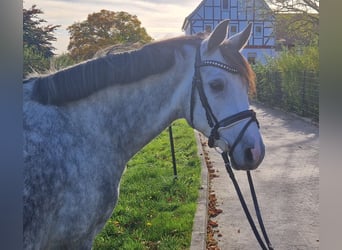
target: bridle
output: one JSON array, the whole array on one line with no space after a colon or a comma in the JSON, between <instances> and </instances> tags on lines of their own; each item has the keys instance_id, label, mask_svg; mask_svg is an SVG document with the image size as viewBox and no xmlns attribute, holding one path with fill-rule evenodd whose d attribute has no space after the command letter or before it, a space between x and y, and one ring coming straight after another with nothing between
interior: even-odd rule
<instances>
[{"instance_id":1,"label":"bridle","mask_svg":"<svg viewBox=\"0 0 342 250\"><path fill-rule=\"evenodd\" d=\"M207 60L201 61L200 48L198 47L196 51L195 70L192 83L191 97L190 106L190 117L191 123L194 127L193 121L195 101L195 97L196 89L199 95L201 103L205 111L207 120L210 127L211 131L210 135L208 139L208 147L214 147L215 140L219 140L220 138L219 129L231 126L241 121L249 118L249 120L242 129L234 142L230 148L229 153L231 156L237 144L239 143L248 127L252 122L256 122L259 128L259 124L256 118L256 113L252 109L248 110L242 111L231 116L225 118L220 121L219 122L212 110L204 91L203 83L200 71L201 67L209 66L219 68L226 71L230 73L237 74L239 73L237 69L226 64L218 61L211 60Z\"/></svg>"},{"instance_id":2,"label":"bridle","mask_svg":"<svg viewBox=\"0 0 342 250\"><path fill-rule=\"evenodd\" d=\"M220 139L219 129L229 127L241 121L249 118L248 122L243 127L232 145L229 149L229 153L222 152L221 155L225 163L226 169L233 183L249 223L260 246L264 250L273 250L272 244L271 244L265 229L262 218L256 195L250 171L247 171L247 175L255 210L257 217L265 242L262 240L249 211L233 172L228 155L231 157L236 146L241 140L245 132L251 123L255 121L259 129L259 123L256 117L256 113L252 109L243 111L227 117L219 121L214 114L209 104L206 96L204 90L202 78L200 72L201 67L209 66L219 68L233 74L237 74L239 73L237 69L219 61L211 60L201 60L200 47L196 49L195 69L192 84L190 107L190 118L191 124L194 128L193 120L195 101L195 90L197 90L202 105L205 111L207 120L211 130L208 140L208 147L214 147L215 141Z\"/></svg>"}]
</instances>

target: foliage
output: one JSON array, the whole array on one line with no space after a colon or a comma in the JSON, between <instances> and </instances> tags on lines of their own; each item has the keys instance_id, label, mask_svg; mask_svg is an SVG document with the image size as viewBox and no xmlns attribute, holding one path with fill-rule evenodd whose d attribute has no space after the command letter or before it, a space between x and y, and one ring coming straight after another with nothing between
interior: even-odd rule
<instances>
[{"instance_id":1,"label":"foliage","mask_svg":"<svg viewBox=\"0 0 342 250\"><path fill-rule=\"evenodd\" d=\"M299 70L300 71L304 70L319 71L319 52L317 46L313 46L301 47L299 46L294 49L281 51L278 56L274 57L268 57L265 64L257 63L254 69L258 71L277 70L282 72L286 72Z\"/></svg>"},{"instance_id":2,"label":"foliage","mask_svg":"<svg viewBox=\"0 0 342 250\"><path fill-rule=\"evenodd\" d=\"M177 249L189 249L191 239L192 227L200 183L200 163L197 154L197 148L193 131L184 120L179 120L172 125L174 137L177 163L178 179L174 181L168 133L165 131L157 137L134 157L128 164L121 182L120 195L119 201L112 216L102 231L97 237L94 243L93 249Z\"/></svg>"},{"instance_id":3,"label":"foliage","mask_svg":"<svg viewBox=\"0 0 342 250\"><path fill-rule=\"evenodd\" d=\"M306 14L315 13L319 13L319 0L267 0L267 1L277 13L308 13ZM317 15L313 15L312 17L311 15L312 22L318 23L319 19Z\"/></svg>"},{"instance_id":4,"label":"foliage","mask_svg":"<svg viewBox=\"0 0 342 250\"><path fill-rule=\"evenodd\" d=\"M319 83L318 79L319 71L319 56L318 47L314 46L306 47L300 52L293 50L286 50L280 53L278 57L268 59L265 65L259 63L253 66L257 77L257 100L268 103L273 106L277 106L291 112L294 112L300 115L309 116L318 122Z\"/></svg>"},{"instance_id":5,"label":"foliage","mask_svg":"<svg viewBox=\"0 0 342 250\"><path fill-rule=\"evenodd\" d=\"M292 46L298 44L307 46L312 45L312 41L317 43L319 35L319 0L265 0L271 8L272 14L275 14L276 20L276 35L278 42L287 44L288 46Z\"/></svg>"},{"instance_id":6,"label":"foliage","mask_svg":"<svg viewBox=\"0 0 342 250\"><path fill-rule=\"evenodd\" d=\"M56 49L52 45L52 41L55 41L56 39L53 33L61 25L42 25L47 22L47 21L39 17L40 14L44 14L42 10L37 8L35 4L29 9L23 8L23 76L24 78L31 73L39 73L44 72L48 70L50 66L49 58L50 58L54 55L53 51Z\"/></svg>"},{"instance_id":7,"label":"foliage","mask_svg":"<svg viewBox=\"0 0 342 250\"><path fill-rule=\"evenodd\" d=\"M54 55L53 51L55 50L51 42L56 40L54 34L55 30L61 25L53 25L49 24L44 26L42 25L47 21L37 16L44 13L41 9L36 8L36 5L32 5L30 9L23 8L23 42L24 48L28 47L37 52L37 54L41 55L46 58L52 57Z\"/></svg>"},{"instance_id":8,"label":"foliage","mask_svg":"<svg viewBox=\"0 0 342 250\"><path fill-rule=\"evenodd\" d=\"M23 57L24 57L23 64L24 62L23 69L23 77L25 78L31 74L35 75L36 74L40 74L48 72L55 72L62 69L73 65L78 63L72 59L69 53L65 53L49 58L44 57L41 53L37 52L33 47L24 46Z\"/></svg>"},{"instance_id":9,"label":"foliage","mask_svg":"<svg viewBox=\"0 0 342 250\"><path fill-rule=\"evenodd\" d=\"M77 63L70 55L69 53L63 53L63 54L56 56L52 57L50 61L50 70L53 71L57 71L62 69L73 65Z\"/></svg>"},{"instance_id":10,"label":"foliage","mask_svg":"<svg viewBox=\"0 0 342 250\"><path fill-rule=\"evenodd\" d=\"M312 22L310 18L313 14L300 14L286 13L276 14L276 24L277 40L284 39L286 44L290 45L311 46L318 45L319 31L318 23Z\"/></svg>"},{"instance_id":11,"label":"foliage","mask_svg":"<svg viewBox=\"0 0 342 250\"><path fill-rule=\"evenodd\" d=\"M48 58L44 57L44 55L38 51L33 47L28 46L24 46L23 51L23 78L27 77L30 73L39 73L44 72L48 70L50 66L50 63Z\"/></svg>"},{"instance_id":12,"label":"foliage","mask_svg":"<svg viewBox=\"0 0 342 250\"><path fill-rule=\"evenodd\" d=\"M77 22L67 28L70 34L70 41L68 47L70 54L73 59L78 61L92 58L97 51L111 45L129 42L130 43L139 42L146 43L151 41L152 39L146 32L145 28L141 27L141 23L136 16L123 11L117 12L106 10L101 10L100 12L89 14L86 21Z\"/></svg>"}]
</instances>

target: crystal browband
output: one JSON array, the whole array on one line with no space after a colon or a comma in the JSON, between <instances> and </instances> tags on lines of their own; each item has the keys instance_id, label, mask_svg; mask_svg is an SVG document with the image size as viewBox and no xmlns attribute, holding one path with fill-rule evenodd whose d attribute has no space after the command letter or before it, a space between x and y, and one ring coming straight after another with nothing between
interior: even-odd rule
<instances>
[{"instance_id":1,"label":"crystal browband","mask_svg":"<svg viewBox=\"0 0 342 250\"><path fill-rule=\"evenodd\" d=\"M212 66L220 68L227 71L231 73L238 73L238 70L228 65L217 61L209 60L205 60L203 61L202 61L200 65L199 66L199 67L206 66Z\"/></svg>"}]
</instances>

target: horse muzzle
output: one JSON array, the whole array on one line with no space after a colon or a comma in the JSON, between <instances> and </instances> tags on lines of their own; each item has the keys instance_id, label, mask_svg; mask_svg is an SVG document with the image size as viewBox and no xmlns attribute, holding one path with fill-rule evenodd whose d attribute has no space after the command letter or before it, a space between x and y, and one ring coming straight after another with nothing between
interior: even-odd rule
<instances>
[{"instance_id":1,"label":"horse muzzle","mask_svg":"<svg viewBox=\"0 0 342 250\"><path fill-rule=\"evenodd\" d=\"M259 166L263 159L265 154L265 147L261 138L260 133L256 138L251 138L246 136L246 132L250 125L255 122L259 130L259 124L256 118L256 113L252 110L245 110L234 115L230 116L215 124L211 131L208 141L208 146L211 147L219 146L222 150L228 153L231 159L232 163L232 167L237 170L251 170L255 169ZM247 121L242 128L235 139L234 143L230 144L221 134L221 130L228 129L233 126L247 119Z\"/></svg>"},{"instance_id":2,"label":"horse muzzle","mask_svg":"<svg viewBox=\"0 0 342 250\"><path fill-rule=\"evenodd\" d=\"M254 146L248 146L241 144L241 146L237 146L236 151L231 152L230 150L229 154L231 160L232 166L232 167L237 170L254 170L260 165L264 158L265 154L265 147L262 141L257 142Z\"/></svg>"}]
</instances>

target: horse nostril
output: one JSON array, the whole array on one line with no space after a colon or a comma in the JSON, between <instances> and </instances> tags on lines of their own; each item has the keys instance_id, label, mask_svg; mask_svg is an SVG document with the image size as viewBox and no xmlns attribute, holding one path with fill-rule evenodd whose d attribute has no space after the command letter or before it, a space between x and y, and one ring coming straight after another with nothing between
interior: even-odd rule
<instances>
[{"instance_id":1,"label":"horse nostril","mask_svg":"<svg viewBox=\"0 0 342 250\"><path fill-rule=\"evenodd\" d=\"M253 157L252 148L247 148L245 151L245 159L250 162L253 162L254 158Z\"/></svg>"}]
</instances>

